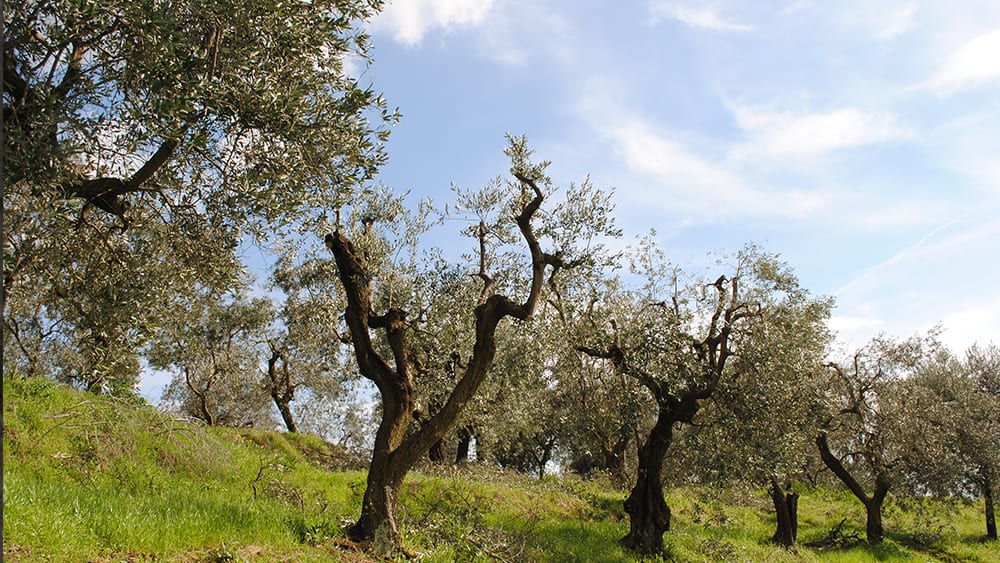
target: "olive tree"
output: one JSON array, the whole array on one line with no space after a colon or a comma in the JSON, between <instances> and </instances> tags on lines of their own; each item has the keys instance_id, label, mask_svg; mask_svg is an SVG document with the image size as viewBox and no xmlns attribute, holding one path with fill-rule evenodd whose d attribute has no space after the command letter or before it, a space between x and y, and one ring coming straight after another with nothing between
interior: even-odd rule
<instances>
[{"instance_id":1,"label":"olive tree","mask_svg":"<svg viewBox=\"0 0 1000 563\"><path fill-rule=\"evenodd\" d=\"M909 453L907 431L911 417L901 390L902 381L917 371L924 361L940 348L936 330L900 341L884 335L876 336L845 361L829 364L827 417L815 441L824 464L863 505L866 513L866 540L873 545L882 542L884 531L882 516L883 504L892 486L902 481L907 469Z\"/></svg>"},{"instance_id":2,"label":"olive tree","mask_svg":"<svg viewBox=\"0 0 1000 563\"><path fill-rule=\"evenodd\" d=\"M692 423L703 402L714 395L721 383L750 369L754 364L741 357L744 345L750 340L754 327L767 321L769 311L804 299L804 293L786 264L750 245L724 263L728 270L714 281L684 278L680 270L669 265L662 252L649 237L640 246L633 260L633 269L643 282L642 287L612 295L608 301L590 308L593 330L588 343L577 346L580 351L592 357L605 359L621 373L637 380L646 388L656 407L656 420L639 447L636 481L624 505L630 519L629 534L621 542L628 549L652 554L663 550L663 533L670 528L670 510L664 499L662 477L676 423Z\"/></svg>"},{"instance_id":3,"label":"olive tree","mask_svg":"<svg viewBox=\"0 0 1000 563\"><path fill-rule=\"evenodd\" d=\"M939 350L902 384L900 391L906 406L903 441L909 445L907 460L909 485L915 494L981 496L984 500L986 538L996 540L995 494L1000 463L1000 388L1000 353L996 347L972 345L962 359L946 349Z\"/></svg>"},{"instance_id":4,"label":"olive tree","mask_svg":"<svg viewBox=\"0 0 1000 563\"><path fill-rule=\"evenodd\" d=\"M787 294L784 301L764 308L747 330L734 363L734 377L725 378L689 433L689 443L685 444L689 461L698 465L702 478L723 485L767 489L775 511L775 531L772 541L791 548L796 544L798 492L792 487L808 465L808 457L815 457L813 439L823 420L822 398L818 392L824 373L823 363L831 337L826 325L833 303L831 299L813 298L804 290Z\"/></svg>"},{"instance_id":5,"label":"olive tree","mask_svg":"<svg viewBox=\"0 0 1000 563\"><path fill-rule=\"evenodd\" d=\"M352 393L348 388L348 380L355 367L349 356L342 353L342 339L336 336L340 313L344 304L338 297L332 282L337 272L329 260L311 253L301 257L294 245L288 244L279 250L279 257L271 274L271 285L282 293L272 328L267 336L262 365L262 385L272 399L288 432L296 432L300 429L293 410L301 410L310 401L332 406L347 399ZM319 428L315 422L308 427ZM293 409L293 401L298 409Z\"/></svg>"},{"instance_id":6,"label":"olive tree","mask_svg":"<svg viewBox=\"0 0 1000 563\"><path fill-rule=\"evenodd\" d=\"M497 330L504 318L529 323L545 296L546 281L579 260L572 252L596 234L594 225L601 225L609 207L581 209L582 200L571 187L565 204L544 215L541 209L553 186L545 173L547 163L534 164L523 138L511 138L506 153L511 157L513 181L495 181L481 192L459 192L459 209L475 217L466 233L472 236L477 248L465 276L452 283L478 285L478 292L461 291L454 285L437 288L458 298L472 294L473 300L464 303L464 314L448 327L468 329L461 348L430 358L426 352L435 350L415 346L421 332L436 332L445 327L422 324L440 300L413 290L422 278L414 268L415 258L401 257L393 251L404 247L380 237L380 220L402 232L407 227L397 215L373 213L363 207L355 208L346 227L339 224L325 239L337 265L338 277L346 302L344 320L360 374L377 385L381 406L381 418L375 439L360 516L348 533L357 540L370 540L379 535L398 543L396 512L400 487L407 472L453 428L489 373L498 349ZM420 395L418 386L425 373L452 362L457 376L441 407L416 419ZM543 250L542 242L556 247L550 251ZM517 264L516 270L502 268Z\"/></svg>"},{"instance_id":7,"label":"olive tree","mask_svg":"<svg viewBox=\"0 0 1000 563\"><path fill-rule=\"evenodd\" d=\"M307 2L276 0L28 0L4 3L3 90L4 152L4 271L1 308L5 319L5 349L18 362L38 370L53 362L52 373L72 372L92 389L105 388L108 379L124 378L127 389L135 375L138 351L182 300L202 287L233 288L239 276L238 246L246 240L260 239L292 226L314 224L331 202L347 199L384 161L382 143L394 116L372 89L361 85L346 72L350 59L368 60L368 38L359 28L381 7L377 0L323 0Z\"/></svg>"},{"instance_id":8,"label":"olive tree","mask_svg":"<svg viewBox=\"0 0 1000 563\"><path fill-rule=\"evenodd\" d=\"M218 295L208 290L197 299L188 300L184 314L179 315L166 325L149 349L148 358L153 367L173 373L174 377L164 393L164 401L190 416L211 425L225 425L229 426L256 425L270 419L269 398L259 383L261 348L274 315L270 302L264 298L249 299L239 295Z\"/></svg>"}]
</instances>

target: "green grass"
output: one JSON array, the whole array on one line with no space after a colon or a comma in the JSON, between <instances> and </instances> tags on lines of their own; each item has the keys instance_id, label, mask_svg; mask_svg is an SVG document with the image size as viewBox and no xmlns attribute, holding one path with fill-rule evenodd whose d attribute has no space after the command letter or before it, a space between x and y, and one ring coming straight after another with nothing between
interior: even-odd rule
<instances>
[{"instance_id":1,"label":"green grass","mask_svg":"<svg viewBox=\"0 0 1000 563\"><path fill-rule=\"evenodd\" d=\"M343 470L346 458L334 447L314 437L251 430L210 428L181 422L150 407L83 394L43 380L4 379L4 488L3 535L4 561L382 561L377 555L355 549L343 539L343 526L357 516L364 485L364 472ZM550 478L540 480L473 465L459 469L424 468L407 478L401 496L400 520L405 548L423 561L637 561L616 543L628 530L628 521L622 509L624 494L601 482ZM668 490L673 517L665 555L648 561L997 562L1000 545L982 543L982 502L893 499L884 512L888 539L875 549L857 542L825 551L802 547L794 554L768 543L774 524L765 495L700 489ZM863 536L863 511L849 494L839 490L807 491L800 500L800 540L803 544L826 537L843 520L842 534Z\"/></svg>"}]
</instances>

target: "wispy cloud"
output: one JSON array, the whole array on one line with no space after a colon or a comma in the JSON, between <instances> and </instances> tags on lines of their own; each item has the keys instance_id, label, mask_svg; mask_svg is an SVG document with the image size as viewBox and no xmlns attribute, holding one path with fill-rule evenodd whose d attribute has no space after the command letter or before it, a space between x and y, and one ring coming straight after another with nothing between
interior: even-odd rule
<instances>
[{"instance_id":1,"label":"wispy cloud","mask_svg":"<svg viewBox=\"0 0 1000 563\"><path fill-rule=\"evenodd\" d=\"M917 12L917 7L912 4L905 4L884 14L878 23L879 25L874 34L875 38L881 40L889 40L894 39L904 34L912 29L915 24L915 16Z\"/></svg>"},{"instance_id":2,"label":"wispy cloud","mask_svg":"<svg viewBox=\"0 0 1000 563\"><path fill-rule=\"evenodd\" d=\"M975 212L970 211L952 219L928 232L915 242L897 252L889 258L867 269L858 277L837 289L835 293L841 295L854 291L865 291L870 287L883 285L880 279L888 273L903 265L920 264L923 259L933 263L954 249L973 245L996 236L1000 231L1000 227L990 222L962 226Z\"/></svg>"},{"instance_id":3,"label":"wispy cloud","mask_svg":"<svg viewBox=\"0 0 1000 563\"><path fill-rule=\"evenodd\" d=\"M745 143L735 148L732 156L737 159L756 158L784 158L789 157L814 158L836 150L906 139L913 136L913 132L900 125L893 114L870 112L851 107L822 112L802 113L768 111L734 104L729 105L740 127L748 137Z\"/></svg>"},{"instance_id":4,"label":"wispy cloud","mask_svg":"<svg viewBox=\"0 0 1000 563\"><path fill-rule=\"evenodd\" d=\"M652 3L650 7L651 21L655 24L667 19L673 19L693 28L716 31L732 31L741 32L754 30L753 26L739 23L724 19L714 7L692 7L674 3L661 1Z\"/></svg>"},{"instance_id":5,"label":"wispy cloud","mask_svg":"<svg viewBox=\"0 0 1000 563\"><path fill-rule=\"evenodd\" d=\"M396 41L408 45L418 44L428 32L434 29L476 24L482 22L493 6L493 0L398 0L387 5L372 23L375 31L384 30L391 34Z\"/></svg>"},{"instance_id":6,"label":"wispy cloud","mask_svg":"<svg viewBox=\"0 0 1000 563\"><path fill-rule=\"evenodd\" d=\"M951 53L931 79L924 84L944 95L976 87L990 80L1000 79L1000 28L991 32L975 37Z\"/></svg>"}]
</instances>

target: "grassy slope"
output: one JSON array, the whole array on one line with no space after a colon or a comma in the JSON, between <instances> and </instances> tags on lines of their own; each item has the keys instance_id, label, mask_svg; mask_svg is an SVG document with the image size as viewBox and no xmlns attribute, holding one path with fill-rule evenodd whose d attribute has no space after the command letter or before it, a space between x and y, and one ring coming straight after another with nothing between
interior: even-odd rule
<instances>
[{"instance_id":1,"label":"grassy slope","mask_svg":"<svg viewBox=\"0 0 1000 563\"><path fill-rule=\"evenodd\" d=\"M207 428L180 422L155 410L80 393L42 381L4 380L4 561L372 561L374 556L352 549L342 537L342 526L356 515L363 490L364 473L332 470L339 458L335 449L316 438L268 432ZM401 517L406 547L426 561L634 561L615 544L628 528L621 507L623 495L597 483L552 479L543 481L474 467L451 473L414 475L405 482ZM766 500L760 497L730 498L727 494L685 490L672 492L668 500L674 511L673 530L667 534L668 552L679 561L995 561L997 546L979 543L981 505L950 503L892 504L885 515L891 538L877 550L862 546L826 552L806 549L792 555L764 542L773 530ZM800 508L800 537L805 542L823 537L846 516L845 534L861 533L861 506L843 493L818 491L803 496Z\"/></svg>"}]
</instances>

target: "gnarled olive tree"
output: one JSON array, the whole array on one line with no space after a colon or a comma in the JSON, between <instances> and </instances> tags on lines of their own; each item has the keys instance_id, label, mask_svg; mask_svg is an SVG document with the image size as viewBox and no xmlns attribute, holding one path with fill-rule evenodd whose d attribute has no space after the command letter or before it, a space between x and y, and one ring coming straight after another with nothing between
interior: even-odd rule
<instances>
[{"instance_id":1,"label":"gnarled olive tree","mask_svg":"<svg viewBox=\"0 0 1000 563\"><path fill-rule=\"evenodd\" d=\"M815 439L823 462L863 505L866 513L866 540L873 545L883 541L882 507L891 487L901 479L906 470L909 453L906 439L908 412L901 390L901 382L914 373L930 354L940 347L935 331L925 336L915 336L900 342L883 335L877 336L855 352L847 361L829 364L828 417Z\"/></svg>"},{"instance_id":2,"label":"gnarled olive tree","mask_svg":"<svg viewBox=\"0 0 1000 563\"><path fill-rule=\"evenodd\" d=\"M544 297L547 282L560 270L577 263L572 244L561 244L569 230L576 229L586 236L573 236L575 244L593 234L594 226L604 224L601 216L588 223L580 217L569 217L561 210L580 202L569 197L564 206L544 215L540 211L552 185L544 173L547 163L533 164L523 138L512 138L507 150L516 182L496 182L481 192L460 195L459 206L478 216L468 232L478 243L466 276L433 288L437 295L425 295L416 289L429 278L420 274L412 255L407 265L390 260L399 247L378 240L377 226L380 219L398 222L394 216L382 217L365 209L354 210L352 238L341 227L326 236L326 244L333 253L346 303L344 315L348 331L342 337L350 340L360 374L377 385L382 411L374 445L360 517L348 532L357 540L372 540L378 535L398 543L396 512L400 487L407 472L451 430L487 376L501 342L496 341L498 325L507 318L522 322L530 321ZM417 422L415 414L421 399L420 384L429 370L440 369L451 364L456 371L446 398L434 412L422 412ZM423 325L425 320L439 318L430 309L439 306L455 308L453 300L469 293L458 286L471 283L480 284L462 315L444 316L450 320L446 326ZM470 331L461 349L437 349L419 344L430 335L464 326ZM513 253L518 239L527 249L527 260ZM543 240L559 246L553 251L542 250ZM609 206L591 212L606 214ZM501 268L520 263L520 268ZM455 345L461 340L448 338Z\"/></svg>"},{"instance_id":3,"label":"gnarled olive tree","mask_svg":"<svg viewBox=\"0 0 1000 563\"><path fill-rule=\"evenodd\" d=\"M637 479L624 505L630 519L630 531L621 543L628 549L646 553L660 552L663 548L663 534L670 527L670 510L664 499L662 475L677 423L692 423L703 402L713 396L725 378L735 378L753 366L748 358L740 358L743 346L748 345L757 327L769 321L771 309L796 306L808 300L787 266L751 245L734 256L729 270L714 281L684 281L679 270L670 266L653 242L647 238L633 261L634 270L645 280L645 285L634 291L611 294L609 301L591 304L588 314L594 328L587 344L578 346L579 350L589 356L606 359L621 373L637 380L647 389L656 406L656 421L639 447Z\"/></svg>"}]
</instances>

